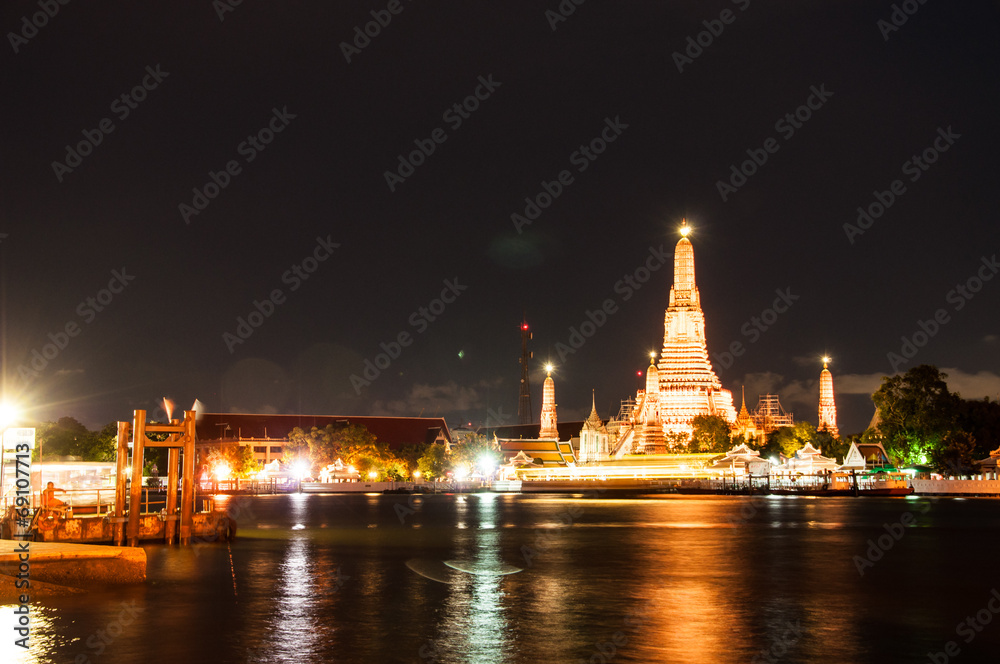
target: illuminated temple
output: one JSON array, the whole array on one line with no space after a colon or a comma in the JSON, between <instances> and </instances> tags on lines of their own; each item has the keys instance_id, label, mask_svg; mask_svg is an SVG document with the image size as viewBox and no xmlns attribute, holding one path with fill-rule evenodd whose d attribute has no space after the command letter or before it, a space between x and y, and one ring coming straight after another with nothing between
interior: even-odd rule
<instances>
[{"instance_id":1,"label":"illuminated temple","mask_svg":"<svg viewBox=\"0 0 1000 664\"><path fill-rule=\"evenodd\" d=\"M836 422L836 408L833 387L833 380L832 375L828 368L829 357L823 357L823 368L820 378L820 390L818 420L817 430L826 430L835 437L839 437L839 431Z\"/></svg>"},{"instance_id":2,"label":"illuminated temple","mask_svg":"<svg viewBox=\"0 0 1000 664\"><path fill-rule=\"evenodd\" d=\"M699 291L696 285L693 247L687 236L690 230L685 219L674 255L674 277L665 314L663 343L658 362L648 367L645 388L637 391L635 402L624 407L616 420L609 423L609 428L619 425L620 434L612 455L619 458L626 454L650 454L666 452L671 441L681 437L688 440L693 432L693 419L699 415L717 415L735 425L737 417L731 392L723 388L712 367L706 343L704 314L701 308Z\"/></svg>"},{"instance_id":3,"label":"illuminated temple","mask_svg":"<svg viewBox=\"0 0 1000 664\"><path fill-rule=\"evenodd\" d=\"M698 415L719 415L733 425L736 419L732 394L723 388L712 367L706 345L704 316L700 303L700 295L695 282L694 256L692 243L686 238L689 230L685 220L681 231L682 237L676 245L674 259L674 283L670 291L669 302L665 315L663 346L657 367L659 379L659 410L665 433L675 432L690 435L692 431L692 419Z\"/></svg>"}]
</instances>

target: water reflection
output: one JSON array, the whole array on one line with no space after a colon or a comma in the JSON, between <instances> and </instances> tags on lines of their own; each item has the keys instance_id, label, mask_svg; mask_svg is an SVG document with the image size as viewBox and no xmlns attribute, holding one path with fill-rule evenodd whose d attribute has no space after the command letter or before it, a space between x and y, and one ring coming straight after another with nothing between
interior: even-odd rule
<instances>
[{"instance_id":1,"label":"water reflection","mask_svg":"<svg viewBox=\"0 0 1000 664\"><path fill-rule=\"evenodd\" d=\"M496 529L497 519L496 494L477 494L472 496L460 496L456 503L456 526L469 532L456 543L455 559L444 562L449 567L460 572L450 577L449 593L444 602L444 610L436 626L438 637L435 646L440 655L457 659L468 657L473 661L488 664L509 661L510 647L510 631L502 586L506 575L520 571L518 567L506 563L503 559L500 531Z\"/></svg>"},{"instance_id":2,"label":"water reflection","mask_svg":"<svg viewBox=\"0 0 1000 664\"><path fill-rule=\"evenodd\" d=\"M816 662L918 661L953 638L956 621L982 608L993 584L987 575L1000 534L996 502L766 498L752 503L738 497L607 499L477 494L472 495L384 496L288 495L254 499L236 542L192 548L147 546L149 582L137 588L108 588L82 595L43 600L37 604L30 662L70 661L87 651L86 639L112 621L126 599L143 609L139 617L96 661L290 662L333 661L455 664L473 662L725 662L778 659L783 663ZM916 515L916 524L862 576L852 560L907 510ZM1000 629L991 626L962 648L963 661L982 661L1000 645ZM0 644L0 661L16 661L9 637Z\"/></svg>"}]
</instances>

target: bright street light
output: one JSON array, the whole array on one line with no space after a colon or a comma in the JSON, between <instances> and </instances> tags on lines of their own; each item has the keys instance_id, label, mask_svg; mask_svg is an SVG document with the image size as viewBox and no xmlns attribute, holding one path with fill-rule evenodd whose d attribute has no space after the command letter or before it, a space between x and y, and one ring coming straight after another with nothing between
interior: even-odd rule
<instances>
[{"instance_id":1,"label":"bright street light","mask_svg":"<svg viewBox=\"0 0 1000 664\"><path fill-rule=\"evenodd\" d=\"M18 410L12 403L4 402L0 404L0 431L4 430L18 419L20 415Z\"/></svg>"}]
</instances>

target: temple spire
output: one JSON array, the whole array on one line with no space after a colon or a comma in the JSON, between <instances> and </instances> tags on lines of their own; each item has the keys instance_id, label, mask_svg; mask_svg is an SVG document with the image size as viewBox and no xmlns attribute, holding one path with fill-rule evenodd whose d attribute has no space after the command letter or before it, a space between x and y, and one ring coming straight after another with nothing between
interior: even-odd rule
<instances>
[{"instance_id":1,"label":"temple spire","mask_svg":"<svg viewBox=\"0 0 1000 664\"><path fill-rule=\"evenodd\" d=\"M539 437L541 439L558 439L556 405L554 398L554 382L551 376L551 372L553 368L551 364L546 365L547 376L543 385L543 399L540 422L541 422Z\"/></svg>"},{"instance_id":2,"label":"temple spire","mask_svg":"<svg viewBox=\"0 0 1000 664\"><path fill-rule=\"evenodd\" d=\"M836 422L836 408L834 395L832 374L828 369L829 357L823 356L823 369L820 376L820 388L818 422L817 430L821 430L826 429L829 433L835 437L839 437L839 431Z\"/></svg>"},{"instance_id":3,"label":"temple spire","mask_svg":"<svg viewBox=\"0 0 1000 664\"><path fill-rule=\"evenodd\" d=\"M659 410L664 432L691 435L693 418L698 415L719 415L734 425L737 417L732 393L724 389L713 369L706 342L704 313L701 308L700 297L695 278L693 245L689 238L692 230L685 218L680 229L681 238L676 243L674 258L674 281L670 290L668 307L665 312L663 345L656 365L659 383Z\"/></svg>"},{"instance_id":4,"label":"temple spire","mask_svg":"<svg viewBox=\"0 0 1000 664\"><path fill-rule=\"evenodd\" d=\"M671 288L670 299L670 306L698 305L698 295L695 280L694 255L693 246L687 237L691 231L685 218L680 231L682 236L675 247L674 262L674 282Z\"/></svg>"}]
</instances>

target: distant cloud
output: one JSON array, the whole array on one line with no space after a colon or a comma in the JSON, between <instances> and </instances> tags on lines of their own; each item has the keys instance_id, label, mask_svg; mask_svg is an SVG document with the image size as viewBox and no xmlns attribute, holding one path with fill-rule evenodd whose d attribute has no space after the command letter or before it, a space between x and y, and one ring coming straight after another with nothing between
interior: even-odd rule
<instances>
[{"instance_id":1,"label":"distant cloud","mask_svg":"<svg viewBox=\"0 0 1000 664\"><path fill-rule=\"evenodd\" d=\"M983 341L987 343L992 343L1000 339L999 335L989 334L985 336L984 336L982 340Z\"/></svg>"},{"instance_id":2,"label":"distant cloud","mask_svg":"<svg viewBox=\"0 0 1000 664\"><path fill-rule=\"evenodd\" d=\"M66 376L80 374L84 374L84 369L77 368L79 369L60 369L55 372L55 376Z\"/></svg>"},{"instance_id":3,"label":"distant cloud","mask_svg":"<svg viewBox=\"0 0 1000 664\"><path fill-rule=\"evenodd\" d=\"M856 374L834 375L834 384L835 394L861 394L870 395L880 387L884 373L877 372L870 374Z\"/></svg>"},{"instance_id":4,"label":"distant cloud","mask_svg":"<svg viewBox=\"0 0 1000 664\"><path fill-rule=\"evenodd\" d=\"M797 366L805 368L816 368L817 371L822 368L822 355L810 355L806 356L795 356L791 358L793 363Z\"/></svg>"},{"instance_id":5,"label":"distant cloud","mask_svg":"<svg viewBox=\"0 0 1000 664\"><path fill-rule=\"evenodd\" d=\"M818 379L805 381L801 380L787 381L783 375L772 372L759 372L745 375L744 380L747 408L752 411L757 407L758 397L765 394L778 394L781 405L786 412L799 413L796 419L815 419L814 413L818 407L818 396L819 392ZM735 408L739 409L741 396L739 392L734 392ZM804 417L802 413L811 413Z\"/></svg>"},{"instance_id":6,"label":"distant cloud","mask_svg":"<svg viewBox=\"0 0 1000 664\"><path fill-rule=\"evenodd\" d=\"M759 394L778 394L782 407L787 411L800 414L795 419L815 419L818 406L819 379L787 381L783 375L771 372L745 374L744 381L746 392L747 408L752 411L756 406ZM970 373L954 368L940 368L941 372L947 375L946 382L950 391L959 394L966 399L980 399L987 396L994 399L1000 397L1000 375L987 371ZM834 375L834 395L862 395L869 396L879 388L886 373ZM734 399L737 410L740 405L740 392L734 389Z\"/></svg>"},{"instance_id":7,"label":"distant cloud","mask_svg":"<svg viewBox=\"0 0 1000 664\"><path fill-rule=\"evenodd\" d=\"M373 403L371 410L372 415L395 416L412 416L437 417L473 411L486 411L486 394L488 389L497 387L502 381L498 379L494 381L481 381L471 386L463 386L451 381L439 385L417 384L412 386L405 398L385 401L380 400Z\"/></svg>"},{"instance_id":8,"label":"distant cloud","mask_svg":"<svg viewBox=\"0 0 1000 664\"><path fill-rule=\"evenodd\" d=\"M955 368L941 368L942 373L947 375L946 381L951 392L958 393L965 399L980 399L987 396L995 400L1000 394L1000 376L992 372L986 371L980 371L974 374L967 373Z\"/></svg>"}]
</instances>

